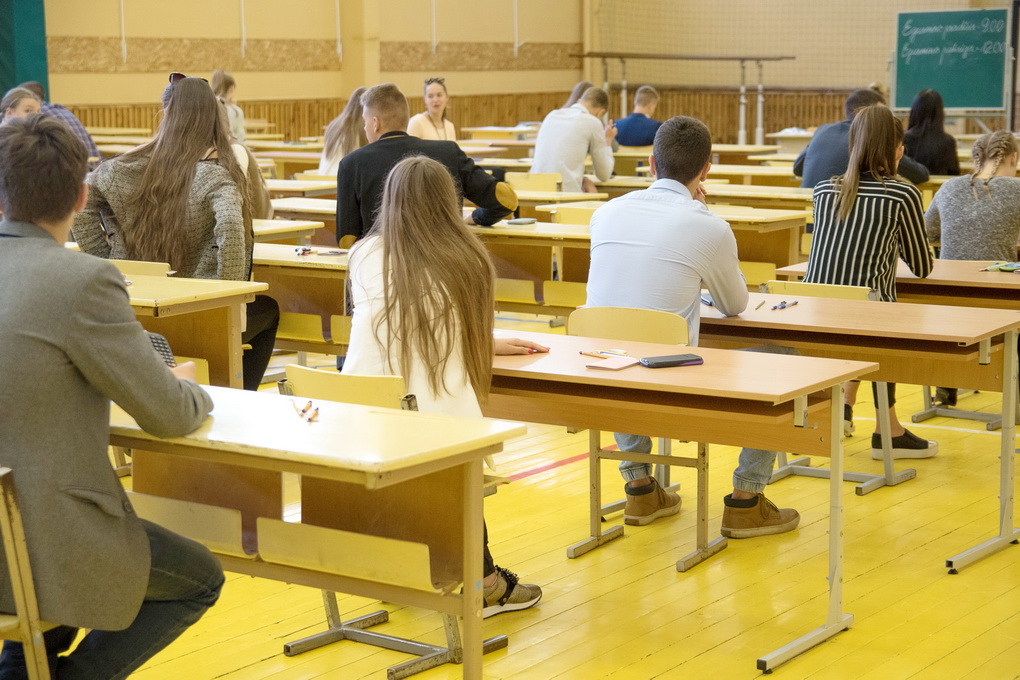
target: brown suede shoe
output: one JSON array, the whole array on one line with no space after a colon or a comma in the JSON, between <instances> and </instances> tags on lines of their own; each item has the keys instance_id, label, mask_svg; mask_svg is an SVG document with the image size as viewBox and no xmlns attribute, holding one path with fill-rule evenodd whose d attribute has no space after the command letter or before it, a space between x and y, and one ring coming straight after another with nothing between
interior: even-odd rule
<instances>
[{"instance_id":1,"label":"brown suede shoe","mask_svg":"<svg viewBox=\"0 0 1020 680\"><path fill-rule=\"evenodd\" d=\"M800 517L798 512L793 509L780 509L759 492L755 506L744 508L725 505L722 521L721 534L726 537L738 539L777 534L791 531L798 526ZM730 499L730 495L726 495L726 500Z\"/></svg>"},{"instance_id":2,"label":"brown suede shoe","mask_svg":"<svg viewBox=\"0 0 1020 680\"><path fill-rule=\"evenodd\" d=\"M625 484L626 502L624 517L625 524L643 526L648 524L658 518L677 514L680 510L682 500L678 494L673 491L662 488L654 478L648 486L635 488Z\"/></svg>"}]
</instances>

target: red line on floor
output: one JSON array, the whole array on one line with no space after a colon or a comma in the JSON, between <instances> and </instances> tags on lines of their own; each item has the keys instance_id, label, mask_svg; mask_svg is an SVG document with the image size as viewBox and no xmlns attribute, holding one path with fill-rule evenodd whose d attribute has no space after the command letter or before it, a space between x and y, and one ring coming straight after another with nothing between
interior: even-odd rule
<instances>
[{"instance_id":1,"label":"red line on floor","mask_svg":"<svg viewBox=\"0 0 1020 680\"><path fill-rule=\"evenodd\" d=\"M580 454L517 473L508 477L509 481L515 481L532 476L576 462L587 459L590 453L586 452ZM609 450L616 450L616 445L604 447Z\"/></svg>"}]
</instances>

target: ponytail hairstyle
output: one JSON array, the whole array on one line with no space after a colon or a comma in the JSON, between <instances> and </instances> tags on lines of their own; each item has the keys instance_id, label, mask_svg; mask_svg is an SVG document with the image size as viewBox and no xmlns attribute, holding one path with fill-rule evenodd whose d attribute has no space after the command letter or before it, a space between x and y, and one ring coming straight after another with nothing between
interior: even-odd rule
<instances>
[{"instance_id":1,"label":"ponytail hairstyle","mask_svg":"<svg viewBox=\"0 0 1020 680\"><path fill-rule=\"evenodd\" d=\"M209 85L201 78L186 77L172 82L163 93L164 112L153 141L120 156L117 163L146 163L142 175L128 203L135 215L134 224L122 229L126 251L130 259L170 263L172 269L181 269L188 246L180 240L197 163L208 158L215 152L216 160L228 173L237 186L242 199L242 212L245 229L251 232L253 195L252 185L239 164L231 147L230 134L222 108Z\"/></svg>"},{"instance_id":2,"label":"ponytail hairstyle","mask_svg":"<svg viewBox=\"0 0 1020 680\"><path fill-rule=\"evenodd\" d=\"M896 176L898 161L896 155L903 138L902 124L886 106L874 105L857 110L852 121L849 134L849 161L846 173L834 178L838 193L837 202L839 220L846 220L854 208L861 176L866 174L881 182Z\"/></svg>"},{"instance_id":3,"label":"ponytail hairstyle","mask_svg":"<svg viewBox=\"0 0 1020 680\"><path fill-rule=\"evenodd\" d=\"M974 171L970 175L970 183L974 199L978 198L978 193L974 182L986 162L990 161L994 163L990 177L984 178L982 185L986 195L990 195L989 183L996 173L1001 163L1010 156L1020 151L1020 146L1012 133L1005 130L1000 130L995 132L984 134L976 140L972 148L972 155L974 163Z\"/></svg>"},{"instance_id":4,"label":"ponytail hairstyle","mask_svg":"<svg viewBox=\"0 0 1020 680\"><path fill-rule=\"evenodd\" d=\"M447 167L425 156L409 156L395 165L386 178L378 216L370 233L383 239L384 309L375 326L375 337L388 357L390 371L395 368L407 379L411 374L415 352L421 362L432 395L451 391L445 380L446 367L460 348L466 375L479 401L485 401L489 392L492 372L494 307L493 303L494 269L485 247L463 222L456 188ZM385 324L386 337L380 337Z\"/></svg>"}]
</instances>

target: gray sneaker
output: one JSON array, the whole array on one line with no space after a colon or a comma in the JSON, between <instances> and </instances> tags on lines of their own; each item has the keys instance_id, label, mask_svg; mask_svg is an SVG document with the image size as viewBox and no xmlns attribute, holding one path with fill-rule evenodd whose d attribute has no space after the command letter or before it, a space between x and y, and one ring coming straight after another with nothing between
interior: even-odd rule
<instances>
[{"instance_id":1,"label":"gray sneaker","mask_svg":"<svg viewBox=\"0 0 1020 680\"><path fill-rule=\"evenodd\" d=\"M490 586L485 586L483 592L484 601L482 614L484 619L505 612L523 610L531 607L538 603L542 596L542 590L538 585L520 583L518 576L514 573L504 568L496 566L496 581Z\"/></svg>"}]
</instances>

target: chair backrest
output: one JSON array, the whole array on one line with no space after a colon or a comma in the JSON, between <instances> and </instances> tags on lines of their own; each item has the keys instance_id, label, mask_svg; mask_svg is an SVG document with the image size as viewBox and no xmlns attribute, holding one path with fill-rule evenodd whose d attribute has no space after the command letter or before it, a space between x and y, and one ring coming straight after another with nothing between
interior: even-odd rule
<instances>
[{"instance_id":1,"label":"chair backrest","mask_svg":"<svg viewBox=\"0 0 1020 680\"><path fill-rule=\"evenodd\" d=\"M401 408L401 399L407 394L404 379L400 376L365 376L345 375L329 371L318 370L289 363L286 367L287 378L295 396L388 408Z\"/></svg>"},{"instance_id":2,"label":"chair backrest","mask_svg":"<svg viewBox=\"0 0 1020 680\"><path fill-rule=\"evenodd\" d=\"M580 224L585 225L589 224L592 216L596 209L591 207L577 207L573 206L569 203L563 203L558 205L552 215L552 222L556 223L575 224Z\"/></svg>"},{"instance_id":3,"label":"chair backrest","mask_svg":"<svg viewBox=\"0 0 1020 680\"><path fill-rule=\"evenodd\" d=\"M776 273L776 264L769 262L752 262L740 261L739 266L749 288L757 289L761 284L775 279Z\"/></svg>"},{"instance_id":4,"label":"chair backrest","mask_svg":"<svg viewBox=\"0 0 1020 680\"><path fill-rule=\"evenodd\" d=\"M128 260L111 259L110 261L125 275L163 276L168 276L170 271L170 267L169 263Z\"/></svg>"},{"instance_id":5,"label":"chair backrest","mask_svg":"<svg viewBox=\"0 0 1020 680\"><path fill-rule=\"evenodd\" d=\"M535 286L534 282L530 280L526 280L502 278L495 279L494 295L496 302L508 302L526 304L538 304L535 295Z\"/></svg>"},{"instance_id":6,"label":"chair backrest","mask_svg":"<svg viewBox=\"0 0 1020 680\"><path fill-rule=\"evenodd\" d=\"M567 334L572 335L618 340L684 345L689 342L689 331L685 319L679 315L664 311L621 307L587 307L576 310L569 315L567 323Z\"/></svg>"},{"instance_id":7,"label":"chair backrest","mask_svg":"<svg viewBox=\"0 0 1020 680\"><path fill-rule=\"evenodd\" d=\"M786 295L792 295L814 297L823 297L843 299L874 300L878 299L877 293L865 286L850 286L830 284L808 283L796 281L785 281L773 280L764 282L760 285L759 292Z\"/></svg>"},{"instance_id":8,"label":"chair backrest","mask_svg":"<svg viewBox=\"0 0 1020 680\"><path fill-rule=\"evenodd\" d=\"M543 281L543 299L545 305L559 307L580 307L586 304L586 283L563 281L548 281Z\"/></svg>"},{"instance_id":9,"label":"chair backrest","mask_svg":"<svg viewBox=\"0 0 1020 680\"><path fill-rule=\"evenodd\" d=\"M37 598L29 560L27 543L17 498L11 469L4 467L0 469L0 496L3 508L0 512L0 527L7 566L10 577L17 618L16 625L6 626L2 637L22 642L30 677L49 680L49 668L42 635L44 628L40 620Z\"/></svg>"},{"instance_id":10,"label":"chair backrest","mask_svg":"<svg viewBox=\"0 0 1020 680\"><path fill-rule=\"evenodd\" d=\"M562 181L562 175L559 173L536 173L514 172L505 172L505 181L517 190L546 191L558 191Z\"/></svg>"},{"instance_id":11,"label":"chair backrest","mask_svg":"<svg viewBox=\"0 0 1020 680\"><path fill-rule=\"evenodd\" d=\"M316 172L305 172L301 173L294 173L294 180L311 181L334 181L337 179L336 175L323 175Z\"/></svg>"}]
</instances>

